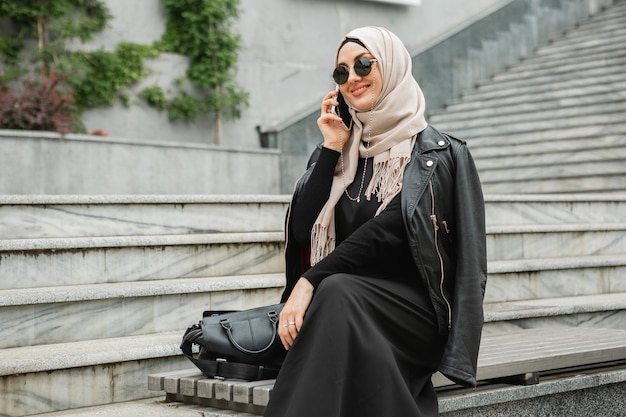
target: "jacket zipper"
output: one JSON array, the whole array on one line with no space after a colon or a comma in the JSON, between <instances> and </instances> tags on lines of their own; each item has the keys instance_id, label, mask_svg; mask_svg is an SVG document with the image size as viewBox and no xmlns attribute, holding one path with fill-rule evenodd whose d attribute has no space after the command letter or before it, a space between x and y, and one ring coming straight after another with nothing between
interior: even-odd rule
<instances>
[{"instance_id":1,"label":"jacket zipper","mask_svg":"<svg viewBox=\"0 0 626 417\"><path fill-rule=\"evenodd\" d=\"M433 224L435 246L440 264L441 273L440 286L440 291L443 298L446 304L448 312L448 330L452 329L451 328L451 317L452 315L451 306L444 292L445 273L443 259L439 248L438 237L438 233L439 227L436 216L435 211L435 197L433 188L432 179L429 182L429 189L431 196L431 213L430 217Z\"/></svg>"}]
</instances>

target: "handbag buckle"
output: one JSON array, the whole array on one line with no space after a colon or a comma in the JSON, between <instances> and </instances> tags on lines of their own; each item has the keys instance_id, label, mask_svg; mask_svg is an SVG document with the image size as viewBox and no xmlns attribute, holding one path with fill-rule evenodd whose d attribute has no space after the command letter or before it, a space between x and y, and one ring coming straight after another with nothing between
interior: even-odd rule
<instances>
[{"instance_id":1,"label":"handbag buckle","mask_svg":"<svg viewBox=\"0 0 626 417\"><path fill-rule=\"evenodd\" d=\"M216 358L216 369L214 377L214 379L220 380L224 380L225 378L226 377L221 376L221 370L222 364L226 363L227 361L226 359L222 358Z\"/></svg>"}]
</instances>

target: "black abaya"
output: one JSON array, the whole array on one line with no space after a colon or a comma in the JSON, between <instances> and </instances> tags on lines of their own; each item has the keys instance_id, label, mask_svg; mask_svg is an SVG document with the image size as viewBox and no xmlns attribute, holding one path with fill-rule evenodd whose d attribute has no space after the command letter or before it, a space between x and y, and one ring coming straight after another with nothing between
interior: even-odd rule
<instances>
[{"instance_id":1,"label":"black abaya","mask_svg":"<svg viewBox=\"0 0 626 417\"><path fill-rule=\"evenodd\" d=\"M383 416L404 417L424 417L437 415L437 399L430 378L439 361L445 340L437 334L434 316L427 297L407 280L393 280L344 274L335 274L323 280L317 290L300 332L288 354L275 384L265 417L379 417Z\"/></svg>"},{"instance_id":2,"label":"black abaya","mask_svg":"<svg viewBox=\"0 0 626 417\"><path fill-rule=\"evenodd\" d=\"M264 417L430 417L438 415L437 399L430 379L440 361L446 338L438 334L435 314L425 286L417 271L410 252L401 215L400 198L395 198L379 216L373 217L379 203L361 198L360 202L352 201L344 196L336 207L337 248L315 266L302 274L315 286L315 294L305 317L303 326L288 354L279 374ZM324 148L299 203L293 209L295 234L303 244L310 237L310 227L321 207L318 200L327 198L331 177L339 154ZM356 181L347 188L351 196L358 195L360 181ZM371 161L366 172L366 185L372 173ZM365 160L360 159L357 172L362 172Z\"/></svg>"}]
</instances>

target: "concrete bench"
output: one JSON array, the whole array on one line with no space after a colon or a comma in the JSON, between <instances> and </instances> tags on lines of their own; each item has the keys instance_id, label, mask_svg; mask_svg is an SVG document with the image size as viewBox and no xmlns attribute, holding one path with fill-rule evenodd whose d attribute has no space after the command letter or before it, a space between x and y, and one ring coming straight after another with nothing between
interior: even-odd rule
<instances>
[{"instance_id":1,"label":"concrete bench","mask_svg":"<svg viewBox=\"0 0 626 417\"><path fill-rule=\"evenodd\" d=\"M601 367L605 364L617 361L626 361L626 331L610 329L576 328L552 328L548 329L528 329L496 335L483 335L478 362L477 378L482 386L494 382L516 384L537 384L542 373L587 366ZM269 400L273 386L274 380L257 381L223 380L208 378L195 369L148 375L148 388L152 391L165 391L167 401L195 404L256 414L262 414ZM438 390L442 390L455 384L438 373L433 376L433 383Z\"/></svg>"}]
</instances>

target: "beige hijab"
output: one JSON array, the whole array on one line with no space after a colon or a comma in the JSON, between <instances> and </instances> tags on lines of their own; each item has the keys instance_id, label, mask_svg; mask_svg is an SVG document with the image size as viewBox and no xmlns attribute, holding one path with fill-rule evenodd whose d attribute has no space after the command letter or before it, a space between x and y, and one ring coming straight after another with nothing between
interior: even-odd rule
<instances>
[{"instance_id":1,"label":"beige hijab","mask_svg":"<svg viewBox=\"0 0 626 417\"><path fill-rule=\"evenodd\" d=\"M374 165L373 176L364 194L369 201L373 193L381 203L377 216L401 190L404 170L410 158L416 135L427 127L427 123L424 117L425 101L422 91L412 75L412 63L410 55L399 38L387 29L379 27L363 27L350 32L345 37L358 39L378 61L372 71L378 70L382 72L382 92L370 111L360 112L350 106L353 123L350 135L343 148L345 180L340 165L335 169L330 195L314 224L311 236L311 265L315 265L335 248L335 207L348 185L352 183L356 175L358 158L373 157Z\"/></svg>"}]
</instances>

